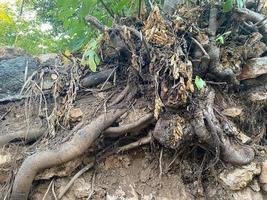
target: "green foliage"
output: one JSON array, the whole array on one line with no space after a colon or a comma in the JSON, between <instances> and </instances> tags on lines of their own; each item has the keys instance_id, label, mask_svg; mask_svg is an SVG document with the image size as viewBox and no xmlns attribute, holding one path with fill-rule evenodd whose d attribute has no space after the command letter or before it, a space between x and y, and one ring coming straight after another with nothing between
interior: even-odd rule
<instances>
[{"instance_id":1,"label":"green foliage","mask_svg":"<svg viewBox=\"0 0 267 200\"><path fill-rule=\"evenodd\" d=\"M205 81L202 80L204 79L202 79L198 76L196 76L195 79L195 84L198 90L199 90L203 89L206 85Z\"/></svg>"},{"instance_id":2,"label":"green foliage","mask_svg":"<svg viewBox=\"0 0 267 200\"><path fill-rule=\"evenodd\" d=\"M34 4L36 8L41 8L41 11L38 12L38 16L44 21L48 21L54 25L58 29L55 29L55 34L63 33L63 35L68 36L67 46L63 46L60 48L64 49L68 48L72 51L76 51L80 49L86 45L92 38L95 38L98 33L94 28L87 25L84 20L85 16L89 14L99 19L100 21L108 26L111 26L113 21L113 16L122 16L126 13L130 14L129 10L133 7L132 0L100 0L59 0L52 1L40 0L35 0Z\"/></svg>"},{"instance_id":3,"label":"green foliage","mask_svg":"<svg viewBox=\"0 0 267 200\"><path fill-rule=\"evenodd\" d=\"M231 31L227 31L229 32L226 32L222 34L220 34L216 37L215 42L219 45L223 45L225 43L225 39L231 34Z\"/></svg>"},{"instance_id":4,"label":"green foliage","mask_svg":"<svg viewBox=\"0 0 267 200\"><path fill-rule=\"evenodd\" d=\"M26 20L18 15L15 10L11 10L8 5L0 4L0 46L13 46L20 47L26 49L29 53L34 54L38 54L48 52L55 52L59 51L58 44L61 40L55 40L55 37L49 33L47 33L40 31L39 26L43 23L37 19L35 20Z\"/></svg>"},{"instance_id":5,"label":"green foliage","mask_svg":"<svg viewBox=\"0 0 267 200\"><path fill-rule=\"evenodd\" d=\"M237 8L238 8L240 9L244 7L244 3L243 0L236 0Z\"/></svg>"},{"instance_id":6,"label":"green foliage","mask_svg":"<svg viewBox=\"0 0 267 200\"><path fill-rule=\"evenodd\" d=\"M97 66L99 64L100 60L97 54L97 50L99 45L99 43L102 37L102 35L101 35L96 39L91 39L91 40L87 45L83 55L81 64L84 66L89 66L89 67L92 72L96 72Z\"/></svg>"},{"instance_id":7,"label":"green foliage","mask_svg":"<svg viewBox=\"0 0 267 200\"><path fill-rule=\"evenodd\" d=\"M99 33L92 27L87 25L84 20L85 16L89 14L97 17L100 21L108 26L111 26L113 21L113 17L120 16L131 15L135 11L138 0L76 0L56 0L52 1L42 0L34 0L30 1L25 1L24 12L29 11L37 11L37 17L31 21L27 21L18 16L20 4L19 2L16 12L9 12L7 8L3 12L0 8L0 45L10 45L24 48L31 53L36 54L48 52L56 52L63 51L67 49L71 51L77 51L85 47L88 42L93 38L96 38ZM47 23L53 25L53 30L50 32L44 32L40 31L39 26L44 23ZM88 56L96 58L91 52Z\"/></svg>"},{"instance_id":8,"label":"green foliage","mask_svg":"<svg viewBox=\"0 0 267 200\"><path fill-rule=\"evenodd\" d=\"M226 0L223 4L222 9L223 7L223 12L227 13L228 12L232 11L232 9L236 7L239 8L239 9L244 7L244 3L243 0Z\"/></svg>"},{"instance_id":9,"label":"green foliage","mask_svg":"<svg viewBox=\"0 0 267 200\"><path fill-rule=\"evenodd\" d=\"M226 12L224 13L229 12L233 9L234 5L234 0L226 0L224 4L223 5L223 12Z\"/></svg>"}]
</instances>

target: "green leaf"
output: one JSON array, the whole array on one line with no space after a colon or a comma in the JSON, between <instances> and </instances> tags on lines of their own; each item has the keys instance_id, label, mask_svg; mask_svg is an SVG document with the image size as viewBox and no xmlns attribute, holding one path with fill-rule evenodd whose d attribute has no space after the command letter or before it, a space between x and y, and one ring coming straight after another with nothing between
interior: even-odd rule
<instances>
[{"instance_id":1,"label":"green leaf","mask_svg":"<svg viewBox=\"0 0 267 200\"><path fill-rule=\"evenodd\" d=\"M223 35L219 35L215 40L217 44L224 44L224 39Z\"/></svg>"},{"instance_id":2,"label":"green leaf","mask_svg":"<svg viewBox=\"0 0 267 200\"><path fill-rule=\"evenodd\" d=\"M90 68L92 72L96 72L97 66L96 59L95 61L95 56L97 56L95 52L93 50L89 50L88 54L89 68Z\"/></svg>"},{"instance_id":3,"label":"green leaf","mask_svg":"<svg viewBox=\"0 0 267 200\"><path fill-rule=\"evenodd\" d=\"M130 3L129 0L122 0L117 4L119 5L115 6L114 11L116 12L120 12L123 8L125 5Z\"/></svg>"},{"instance_id":4,"label":"green leaf","mask_svg":"<svg viewBox=\"0 0 267 200\"><path fill-rule=\"evenodd\" d=\"M215 40L216 43L219 44L224 44L225 42L225 38L229 36L231 33L231 31L228 31L224 33L217 36Z\"/></svg>"},{"instance_id":5,"label":"green leaf","mask_svg":"<svg viewBox=\"0 0 267 200\"><path fill-rule=\"evenodd\" d=\"M199 91L200 90L204 88L206 84L205 81L204 81L198 76L196 76L195 79L195 84Z\"/></svg>"},{"instance_id":6,"label":"green leaf","mask_svg":"<svg viewBox=\"0 0 267 200\"><path fill-rule=\"evenodd\" d=\"M224 13L229 12L233 9L233 4L234 4L233 0L226 0L224 4L223 5L223 12L226 12Z\"/></svg>"},{"instance_id":7,"label":"green leaf","mask_svg":"<svg viewBox=\"0 0 267 200\"><path fill-rule=\"evenodd\" d=\"M243 0L236 0L237 6L239 9L243 8L244 7L244 3Z\"/></svg>"}]
</instances>

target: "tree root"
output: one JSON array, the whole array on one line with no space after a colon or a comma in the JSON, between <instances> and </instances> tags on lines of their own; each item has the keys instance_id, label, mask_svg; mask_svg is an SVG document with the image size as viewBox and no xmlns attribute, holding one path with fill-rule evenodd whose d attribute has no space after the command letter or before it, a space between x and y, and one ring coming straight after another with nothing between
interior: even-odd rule
<instances>
[{"instance_id":1,"label":"tree root","mask_svg":"<svg viewBox=\"0 0 267 200\"><path fill-rule=\"evenodd\" d=\"M152 138L150 134L142 138L137 141L126 145L118 148L117 153L123 152L129 150L140 146L143 145L150 143L152 140Z\"/></svg>"},{"instance_id":2,"label":"tree root","mask_svg":"<svg viewBox=\"0 0 267 200\"><path fill-rule=\"evenodd\" d=\"M219 155L223 161L228 162L235 165L242 165L249 164L253 160L255 155L254 151L250 146L244 145L235 144L231 142L229 138L226 134L222 127L222 123L217 119L213 111L215 92L212 90L207 90L204 97L200 97L199 99L205 99L204 103L200 101L195 111L195 118L193 119L192 126L194 130L199 139L200 143L207 145L212 150L216 152L216 160L218 161Z\"/></svg>"},{"instance_id":3,"label":"tree root","mask_svg":"<svg viewBox=\"0 0 267 200\"><path fill-rule=\"evenodd\" d=\"M106 157L112 155L110 154L118 153L129 150L133 149L142 145L148 144L148 143L152 141L152 139L150 135L149 135L142 138L137 141L121 147L119 147L115 149L107 154L105 154L99 158L100 159L96 161L99 162L105 159ZM93 162L91 162L83 168L77 173L72 178L61 193L59 194L58 199L59 200L61 199L70 188L73 184L76 179L78 178L84 173L90 169L94 166L95 162L91 161Z\"/></svg>"},{"instance_id":4,"label":"tree root","mask_svg":"<svg viewBox=\"0 0 267 200\"><path fill-rule=\"evenodd\" d=\"M101 115L75 134L72 140L64 144L57 150L52 150L40 152L33 155L29 157L24 161L17 174L14 181L13 188L11 196L11 200L26 200L27 198L34 178L39 171L61 164L65 162L69 161L85 152L104 130L113 124L120 116L126 112L126 109L114 109L109 112Z\"/></svg>"},{"instance_id":5,"label":"tree root","mask_svg":"<svg viewBox=\"0 0 267 200\"><path fill-rule=\"evenodd\" d=\"M263 36L265 44L266 42L267 44L267 23L264 21L265 17L265 16L261 14L245 8L241 9L236 10L237 16L235 17L240 18L240 16L246 20L253 22L254 24L259 23L259 26L255 27L258 28L260 32Z\"/></svg>"},{"instance_id":6,"label":"tree root","mask_svg":"<svg viewBox=\"0 0 267 200\"><path fill-rule=\"evenodd\" d=\"M114 75L115 70L113 69L110 69L106 70L92 74L89 75L85 77L81 80L81 83L82 87L91 87L95 86L104 82L108 79L112 79Z\"/></svg>"},{"instance_id":7,"label":"tree root","mask_svg":"<svg viewBox=\"0 0 267 200\"><path fill-rule=\"evenodd\" d=\"M212 78L215 77L215 79L219 79L220 81L224 81L226 80L231 82L235 84L236 80L234 72L230 68L224 69L222 67L220 63L220 48L217 46L215 41L217 29L218 29L218 20L217 22L218 9L215 5L214 7L212 7L210 11L209 26L209 32L211 36L210 38L211 42L210 41L208 53L210 58L209 67L208 71L213 75Z\"/></svg>"},{"instance_id":8,"label":"tree root","mask_svg":"<svg viewBox=\"0 0 267 200\"><path fill-rule=\"evenodd\" d=\"M130 90L130 87L127 83L127 85L123 90L116 98L110 105L111 106L118 104L120 102L126 97Z\"/></svg>"},{"instance_id":9,"label":"tree root","mask_svg":"<svg viewBox=\"0 0 267 200\"><path fill-rule=\"evenodd\" d=\"M0 138L0 147L1 147L14 140L21 140L25 142L29 142L35 140L39 138L44 134L47 129L48 128L43 127L41 128L37 128L31 129L27 132L28 131L17 131L17 132L5 135L1 135Z\"/></svg>"},{"instance_id":10,"label":"tree root","mask_svg":"<svg viewBox=\"0 0 267 200\"><path fill-rule=\"evenodd\" d=\"M152 122L154 121L154 117L153 113L148 113L150 114L147 114L138 120L132 123L118 127L110 127L104 131L105 138L106 137L118 137L124 134L131 132L135 132L140 130L146 127Z\"/></svg>"}]
</instances>

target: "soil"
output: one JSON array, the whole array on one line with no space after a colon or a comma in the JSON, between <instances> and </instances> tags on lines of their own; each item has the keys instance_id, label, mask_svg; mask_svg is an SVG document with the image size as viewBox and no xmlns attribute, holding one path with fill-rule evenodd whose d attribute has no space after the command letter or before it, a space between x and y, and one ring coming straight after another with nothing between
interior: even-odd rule
<instances>
[{"instance_id":1,"label":"soil","mask_svg":"<svg viewBox=\"0 0 267 200\"><path fill-rule=\"evenodd\" d=\"M218 174L224 169L231 168L231 165L219 164L206 170L201 169L205 158L205 150L188 143L183 153L161 147L156 141L150 144L129 151L111 155L96 163L94 167L86 172L76 180L68 192L63 196L62 200L81 199L86 199L92 190L92 186L94 192L91 199L97 200L104 199L148 199L171 200L182 199L186 200L195 199L210 199L227 200L233 199L234 192L225 187L218 179ZM52 179L54 183L55 193L59 194L64 188L70 180L82 167L87 165L97 153L98 149L102 149L94 146L87 151L84 155L71 162L67 168L66 165L55 167L39 174L33 184L29 199L41 200L45 194ZM11 153L14 159L11 166L5 166L6 173L2 175L2 180L8 180L12 183L14 174L26 156L49 148L55 149L63 142L70 131L66 130L62 130L52 138L44 137L36 143L24 145L23 143L13 143L3 148L3 151L7 151ZM23 128L26 130L25 123L26 122L24 102L12 102L0 105L1 116L6 113L8 113L0 123L2 128L0 133L10 132L14 132ZM95 112L99 107L103 108L103 104L107 96L115 91L111 91L100 94L93 94L79 95L75 104L77 107L81 108L84 116L82 120L84 124L89 123L94 117ZM141 101L131 109L132 113L124 118L121 123L131 122L147 111L148 107L144 102ZM29 121L30 127L39 123L35 106L29 113ZM115 144L116 140L110 138L105 139L101 138L97 146L106 146ZM118 146L135 139L130 137L122 139ZM9 184L2 184L2 196L8 189ZM54 199L51 189L47 195L46 199ZM143 131L139 137L146 134L146 130Z\"/></svg>"}]
</instances>

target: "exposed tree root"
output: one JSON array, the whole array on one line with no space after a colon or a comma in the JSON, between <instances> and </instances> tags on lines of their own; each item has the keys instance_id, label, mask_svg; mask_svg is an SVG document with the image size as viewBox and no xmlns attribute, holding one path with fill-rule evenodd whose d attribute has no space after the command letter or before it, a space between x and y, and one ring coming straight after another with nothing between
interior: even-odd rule
<instances>
[{"instance_id":1,"label":"exposed tree root","mask_svg":"<svg viewBox=\"0 0 267 200\"><path fill-rule=\"evenodd\" d=\"M208 53L210 58L209 69L208 71L212 74L215 75L216 79L223 80L227 80L233 83L235 80L234 76L235 77L234 73L230 68L226 69L223 69L220 63L220 47L217 46L215 41L216 37L216 33L218 28L218 20L217 22L218 8L215 6L210 9L209 27L210 39L210 41Z\"/></svg>"},{"instance_id":2,"label":"exposed tree root","mask_svg":"<svg viewBox=\"0 0 267 200\"><path fill-rule=\"evenodd\" d=\"M108 156L109 156L114 153L118 153L129 150L133 149L142 145L148 144L148 143L152 141L151 136L149 135L142 138L137 141L121 147L119 147L113 150L112 153L105 154L98 159L101 159L96 161L99 162L104 159ZM77 173L72 178L60 194L59 193L58 200L59 200L63 197L73 184L75 180L81 176L84 173L93 167L95 162L91 162L83 168Z\"/></svg>"},{"instance_id":3,"label":"exposed tree root","mask_svg":"<svg viewBox=\"0 0 267 200\"><path fill-rule=\"evenodd\" d=\"M44 134L47 129L48 128L42 127L40 128L38 128L30 129L28 132L24 130L15 132L16 133L10 133L6 135L0 135L0 147L1 147L10 142L16 140L21 140L25 142L30 142L39 138Z\"/></svg>"},{"instance_id":4,"label":"exposed tree root","mask_svg":"<svg viewBox=\"0 0 267 200\"><path fill-rule=\"evenodd\" d=\"M215 94L213 90L208 90L210 91L206 91L206 95L203 97L199 97L205 99L204 103L199 101L198 107L195 111L195 117L193 120L192 124L194 131L198 137L201 143L208 145L209 148L216 152L217 161L219 156L225 161L235 165L244 165L249 163L253 160L255 155L254 150L250 147L246 145L241 145L232 143L226 134L223 130L221 123L216 117L213 111Z\"/></svg>"},{"instance_id":5,"label":"exposed tree root","mask_svg":"<svg viewBox=\"0 0 267 200\"><path fill-rule=\"evenodd\" d=\"M122 109L118 110L112 110L105 114L100 115L98 118L94 120L88 125L83 128L76 133L71 141L65 143L57 150L44 151L33 155L29 157L24 161L17 174L14 181L13 188L11 196L11 200L26 200L27 198L34 178L38 172L47 168L55 166L71 160L76 157L82 154L99 136L103 131L114 123L122 114L126 112L126 109Z\"/></svg>"},{"instance_id":6,"label":"exposed tree root","mask_svg":"<svg viewBox=\"0 0 267 200\"><path fill-rule=\"evenodd\" d=\"M140 146L143 145L150 143L152 141L152 137L149 135L148 135L144 137L135 142L129 144L118 148L117 153L123 152L129 150Z\"/></svg>"},{"instance_id":7,"label":"exposed tree root","mask_svg":"<svg viewBox=\"0 0 267 200\"><path fill-rule=\"evenodd\" d=\"M110 105L111 106L118 104L120 102L126 97L130 90L130 87L127 83L127 85L123 90L115 99Z\"/></svg>"},{"instance_id":8,"label":"exposed tree root","mask_svg":"<svg viewBox=\"0 0 267 200\"><path fill-rule=\"evenodd\" d=\"M107 70L106 70L92 74L89 75L85 77L81 80L81 85L84 87L91 87L95 86L104 82L108 79L112 79L114 75L114 69L109 69Z\"/></svg>"},{"instance_id":9,"label":"exposed tree root","mask_svg":"<svg viewBox=\"0 0 267 200\"><path fill-rule=\"evenodd\" d=\"M261 14L245 8L242 9L240 9L236 10L237 14L237 18L240 18L240 16L246 20L253 22L255 24L259 23L258 24L255 28L258 29L263 36L265 43L267 43L267 24L265 20L264 22L265 16Z\"/></svg>"},{"instance_id":10,"label":"exposed tree root","mask_svg":"<svg viewBox=\"0 0 267 200\"><path fill-rule=\"evenodd\" d=\"M127 133L131 132L135 132L140 130L146 127L152 122L153 122L154 118L154 117L153 113L149 113L138 120L132 123L125 125L117 127L110 127L104 131L105 138L106 137L118 137Z\"/></svg>"}]
</instances>

